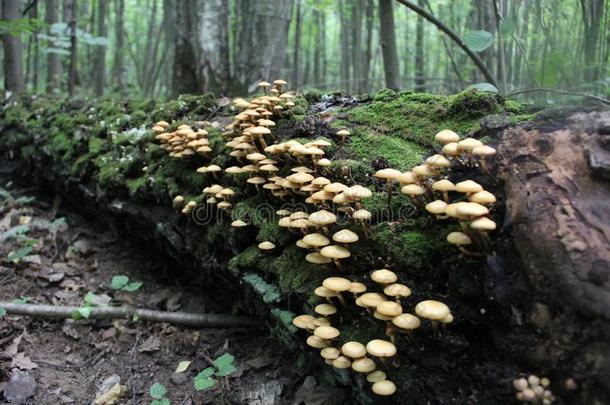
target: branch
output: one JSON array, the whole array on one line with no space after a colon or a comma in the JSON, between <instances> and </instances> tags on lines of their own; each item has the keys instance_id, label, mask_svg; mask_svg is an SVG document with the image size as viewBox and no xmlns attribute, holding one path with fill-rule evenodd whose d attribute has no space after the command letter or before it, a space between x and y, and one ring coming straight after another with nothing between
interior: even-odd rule
<instances>
[{"instance_id":1,"label":"branch","mask_svg":"<svg viewBox=\"0 0 610 405\"><path fill-rule=\"evenodd\" d=\"M585 93L579 92L560 90L545 88L538 87L536 88L526 89L512 92L505 94L505 97L509 97L521 94L536 92L547 92L560 94L567 95L573 95L582 97L594 100L604 104L610 105L610 100L597 96Z\"/></svg>"},{"instance_id":2,"label":"branch","mask_svg":"<svg viewBox=\"0 0 610 405\"><path fill-rule=\"evenodd\" d=\"M176 312L169 312L126 307L117 307L106 306L102 307L91 307L90 319L130 319L135 316L143 320L157 322L163 322L193 327L222 328L231 328L260 327L263 323L258 318L247 316L241 316L221 314L207 314ZM30 304L19 304L7 302L0 302L0 306L6 310L7 314L32 316L38 318L52 318L67 319L72 318L72 314L80 308L76 306L61 306Z\"/></svg>"},{"instance_id":3,"label":"branch","mask_svg":"<svg viewBox=\"0 0 610 405\"><path fill-rule=\"evenodd\" d=\"M481 59L479 55L466 46L466 45L459 36L443 23L427 11L408 0L395 0L398 2L414 11L435 25L455 42L469 56L485 77L488 82L498 88L499 87L493 75Z\"/></svg>"}]
</instances>

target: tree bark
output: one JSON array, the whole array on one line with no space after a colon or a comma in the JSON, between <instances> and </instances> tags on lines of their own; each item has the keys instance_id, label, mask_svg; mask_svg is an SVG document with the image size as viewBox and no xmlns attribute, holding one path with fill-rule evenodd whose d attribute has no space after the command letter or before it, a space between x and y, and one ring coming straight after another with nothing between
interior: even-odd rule
<instances>
[{"instance_id":1,"label":"tree bark","mask_svg":"<svg viewBox=\"0 0 610 405\"><path fill-rule=\"evenodd\" d=\"M60 89L61 69L61 62L58 53L48 52L46 59L47 67L46 88L46 92L51 94L58 93ZM51 31L51 26L59 21L59 0L48 0L45 5L45 21L49 26L48 31L49 35Z\"/></svg>"},{"instance_id":2,"label":"tree bark","mask_svg":"<svg viewBox=\"0 0 610 405\"><path fill-rule=\"evenodd\" d=\"M296 7L295 34L293 55L292 72L292 84L295 88L299 88L299 77L300 63L301 41L302 22L301 5L301 0L296 0Z\"/></svg>"},{"instance_id":3,"label":"tree bark","mask_svg":"<svg viewBox=\"0 0 610 405\"><path fill-rule=\"evenodd\" d=\"M373 33L374 21L375 3L372 1L367 1L366 13L365 17L366 25L366 35L365 42L366 46L364 54L362 71L363 79L363 91L368 92L370 91L371 75L371 67L373 56Z\"/></svg>"},{"instance_id":4,"label":"tree bark","mask_svg":"<svg viewBox=\"0 0 610 405\"><path fill-rule=\"evenodd\" d=\"M21 41L19 37L11 34L5 33L2 37L4 53L4 58L5 86L6 91L13 93L22 93L25 89L25 82L23 69ZM2 0L2 20L10 22L21 18L22 0Z\"/></svg>"},{"instance_id":5,"label":"tree bark","mask_svg":"<svg viewBox=\"0 0 610 405\"><path fill-rule=\"evenodd\" d=\"M68 93L70 97L74 96L76 88L77 78L78 73L77 72L77 38L76 34L77 24L77 5L76 0L64 0L64 16L67 16L70 40L70 57L68 79Z\"/></svg>"},{"instance_id":6,"label":"tree bark","mask_svg":"<svg viewBox=\"0 0 610 405\"><path fill-rule=\"evenodd\" d=\"M96 59L95 92L96 96L100 97L104 95L104 91L106 76L106 65L105 61L106 51L106 46L97 45L96 48ZM106 16L106 9L107 7L106 0L98 0L97 19L97 35L100 37L107 37Z\"/></svg>"},{"instance_id":7,"label":"tree bark","mask_svg":"<svg viewBox=\"0 0 610 405\"><path fill-rule=\"evenodd\" d=\"M599 79L601 69L598 65L597 48L599 37L602 18L604 15L604 6L605 0L580 0L584 32L583 41L585 70L584 73L584 79L589 82Z\"/></svg>"},{"instance_id":8,"label":"tree bark","mask_svg":"<svg viewBox=\"0 0 610 405\"><path fill-rule=\"evenodd\" d=\"M125 7L125 0L116 0L114 4L115 8L116 21L115 22L115 34L116 42L114 58L113 74L115 87L120 93L125 89L125 73L126 75L124 53L125 41L124 13Z\"/></svg>"},{"instance_id":9,"label":"tree bark","mask_svg":"<svg viewBox=\"0 0 610 405\"><path fill-rule=\"evenodd\" d=\"M395 32L393 8L393 0L379 0L379 9L380 37L384 68L385 83L387 88L398 90L400 86L399 81L398 59Z\"/></svg>"},{"instance_id":10,"label":"tree bark","mask_svg":"<svg viewBox=\"0 0 610 405\"><path fill-rule=\"evenodd\" d=\"M418 91L425 92L425 70L424 47L425 47L424 40L424 20L422 16L418 14L417 18L416 29L416 38L415 47L416 51L415 56L415 89ZM424 0L418 0L418 5L423 8L425 4L424 5Z\"/></svg>"},{"instance_id":11,"label":"tree bark","mask_svg":"<svg viewBox=\"0 0 610 405\"><path fill-rule=\"evenodd\" d=\"M204 2L201 12L201 22L199 32L199 44L201 48L201 55L203 70L202 74L203 88L204 92L210 92L226 94L230 93L231 81L231 66L229 40L229 15L228 2L223 0L214 0Z\"/></svg>"},{"instance_id":12,"label":"tree bark","mask_svg":"<svg viewBox=\"0 0 610 405\"><path fill-rule=\"evenodd\" d=\"M172 96L176 97L181 94L192 94L201 92L199 69L199 60L194 39L197 33L196 8L196 0L183 0L175 3L175 12L176 30L175 34L173 72L172 81Z\"/></svg>"}]
</instances>

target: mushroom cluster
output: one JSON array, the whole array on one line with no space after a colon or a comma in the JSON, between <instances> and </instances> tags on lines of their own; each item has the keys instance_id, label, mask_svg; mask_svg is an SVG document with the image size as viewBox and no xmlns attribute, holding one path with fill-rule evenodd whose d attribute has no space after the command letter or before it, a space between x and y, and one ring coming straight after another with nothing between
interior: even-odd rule
<instances>
[{"instance_id":1,"label":"mushroom cluster","mask_svg":"<svg viewBox=\"0 0 610 405\"><path fill-rule=\"evenodd\" d=\"M397 333L409 334L421 325L421 318L431 321L435 328L439 322L445 324L453 321L453 317L448 306L439 301L427 300L419 302L414 309L416 315L403 311L403 300L411 295L411 288L399 283L397 274L387 269L378 269L369 274L373 285L369 286L363 283L336 276L326 278L321 285L314 290L315 295L327 301L313 308L318 317L306 314L297 316L292 320L295 326L308 332L307 345L320 350L320 354L327 364L339 369L351 369L358 373L365 373L367 381L373 384L372 391L378 395L392 395L396 390L395 384L387 378L386 371L377 369L380 365L387 368L386 359L396 355L397 349L395 345ZM332 325L331 316L336 314L340 308L352 305L362 308L375 318L386 323L386 334L391 340L374 339L365 344L355 341L347 341L341 345L340 330ZM310 234L302 239L317 245L331 242L324 235Z\"/></svg>"},{"instance_id":2,"label":"mushroom cluster","mask_svg":"<svg viewBox=\"0 0 610 405\"><path fill-rule=\"evenodd\" d=\"M522 402L541 405L550 405L555 402L555 398L549 387L550 387L550 380L545 377L540 378L535 375L530 375L526 378L521 378L513 380L513 386L517 392L516 395L516 399Z\"/></svg>"},{"instance_id":3,"label":"mushroom cluster","mask_svg":"<svg viewBox=\"0 0 610 405\"><path fill-rule=\"evenodd\" d=\"M160 147L168 151L170 156L174 158L185 158L196 155L206 156L212 151L209 146L209 142L207 138L208 132L202 128L198 129L194 129L189 125L183 124L177 127L176 131L167 132L170 125L167 121L159 121L153 126L152 130L157 133L155 139L160 142ZM197 122L196 125L201 126L205 122Z\"/></svg>"},{"instance_id":4,"label":"mushroom cluster","mask_svg":"<svg viewBox=\"0 0 610 405\"><path fill-rule=\"evenodd\" d=\"M197 168L197 172L213 182L202 190L205 203L217 206L220 212L231 213L236 190L251 187L266 198L278 201L305 202L296 209L281 209L276 212L279 226L294 234L297 246L305 250L304 258L308 263L325 266L330 274L313 293L325 301L314 307L315 315L298 315L293 320L293 325L308 332L306 343L317 350L328 365L365 374L373 392L379 395L391 395L398 389L387 377L390 365L386 360L397 354L397 336L404 334L407 338L426 321L435 329L454 320L448 305L431 299L409 304L411 289L400 282L396 273L388 269L378 269L371 272L368 280L351 280L342 276L349 273L346 268L355 246L368 235L368 227L372 214L363 207L362 200L372 196L372 190L360 184L345 184L334 181L328 168L332 162L325 156L333 143L323 137L303 143L293 139L279 142L274 135L275 119L294 106L292 93L284 92L285 81L277 80L272 83L260 82L258 86L264 94L249 100L238 98L233 100L232 107L236 112L231 123L224 127L222 134L230 151L230 162L226 168L211 164ZM419 206L439 219L456 218L462 226L462 232L453 232L448 237L449 242L455 244L466 254L479 254L488 250L491 243L487 233L495 228L495 223L487 217L496 198L471 179L455 184L446 177L453 162L480 167L487 172L489 168L487 159L495 153L471 137L461 140L454 132L446 130L438 133L435 139L443 145L443 153L429 157L423 164L403 173L391 168L379 170L375 176L386 184L389 204L396 185ZM210 153L206 130L181 125L171 133L167 122L161 120L153 126L158 142L175 158ZM333 323L333 317L348 306L384 323L386 339L374 339L368 342L342 341L341 332ZM197 204L177 195L172 204L184 214L190 214ZM236 209L232 214L231 227L237 230L248 226L251 219L240 216ZM261 254L272 254L276 247L272 241L266 240L258 244ZM343 145L351 133L344 128L336 133ZM232 180L233 188L223 185L219 176L224 173ZM466 245L474 245L475 251L468 249ZM340 274L332 275L333 269Z\"/></svg>"},{"instance_id":5,"label":"mushroom cluster","mask_svg":"<svg viewBox=\"0 0 610 405\"><path fill-rule=\"evenodd\" d=\"M485 254L493 248L488 233L496 229L496 223L488 217L497 197L472 180L464 180L454 184L448 177L453 162L460 164L480 165L483 170L488 173L487 159L496 154L494 149L473 138L460 139L459 135L449 130L443 130L436 134L435 140L443 145L443 154L436 154L427 158L424 163L404 172L390 168L378 170L375 174L376 178L387 184L388 206L391 202L394 184L398 183L401 193L409 196L415 205L425 210L439 220L452 219L459 221L462 229L460 232L452 232L447 237L448 242L457 246L464 254L474 256ZM468 245L474 246L471 250Z\"/></svg>"}]
</instances>

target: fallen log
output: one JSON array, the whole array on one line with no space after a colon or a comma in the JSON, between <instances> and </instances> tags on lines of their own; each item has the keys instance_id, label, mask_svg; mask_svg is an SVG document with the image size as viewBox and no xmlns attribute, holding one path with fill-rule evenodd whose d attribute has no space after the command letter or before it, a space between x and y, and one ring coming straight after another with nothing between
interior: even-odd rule
<instances>
[{"instance_id":1,"label":"fallen log","mask_svg":"<svg viewBox=\"0 0 610 405\"><path fill-rule=\"evenodd\" d=\"M264 327L264 323L256 317L221 314L208 314L162 311L128 307L99 306L90 308L91 312L88 319L138 319L143 321L160 322L192 327L209 328L257 328ZM0 308L4 308L9 315L23 315L38 318L70 319L81 308L76 306L64 306L33 304L23 304L7 302L0 302Z\"/></svg>"}]
</instances>

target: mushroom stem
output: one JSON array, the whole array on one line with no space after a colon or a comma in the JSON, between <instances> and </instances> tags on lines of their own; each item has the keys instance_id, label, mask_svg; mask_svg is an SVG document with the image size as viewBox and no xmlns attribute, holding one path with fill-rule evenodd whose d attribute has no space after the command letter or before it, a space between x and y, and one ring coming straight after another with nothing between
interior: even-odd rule
<instances>
[{"instance_id":1,"label":"mushroom stem","mask_svg":"<svg viewBox=\"0 0 610 405\"><path fill-rule=\"evenodd\" d=\"M391 204L392 195L393 187L393 179L388 179L387 181L387 185L388 203L388 209L390 208Z\"/></svg>"},{"instance_id":2,"label":"mushroom stem","mask_svg":"<svg viewBox=\"0 0 610 405\"><path fill-rule=\"evenodd\" d=\"M447 203L449 203L449 198L448 191L444 191L442 192L443 198L443 200Z\"/></svg>"},{"instance_id":3,"label":"mushroom stem","mask_svg":"<svg viewBox=\"0 0 610 405\"><path fill-rule=\"evenodd\" d=\"M485 158L486 157L482 156L480 158L480 163L483 173L489 177L494 178L493 174L490 171Z\"/></svg>"},{"instance_id":4,"label":"mushroom stem","mask_svg":"<svg viewBox=\"0 0 610 405\"><path fill-rule=\"evenodd\" d=\"M368 237L369 234L368 229L368 225L365 220L361 222L363 232L366 237Z\"/></svg>"},{"instance_id":5,"label":"mushroom stem","mask_svg":"<svg viewBox=\"0 0 610 405\"><path fill-rule=\"evenodd\" d=\"M386 333L385 331L386 336L388 336L393 344L395 344L396 339L395 337L396 333L396 329L391 322L387 322Z\"/></svg>"},{"instance_id":6,"label":"mushroom stem","mask_svg":"<svg viewBox=\"0 0 610 405\"><path fill-rule=\"evenodd\" d=\"M340 305L346 306L347 304L345 299L341 293L342 292L336 292L336 296L339 301L342 304Z\"/></svg>"},{"instance_id":7,"label":"mushroom stem","mask_svg":"<svg viewBox=\"0 0 610 405\"><path fill-rule=\"evenodd\" d=\"M485 256L485 254L483 253L477 252L473 252L466 249L462 246L458 246L458 247L462 253L468 256L477 257Z\"/></svg>"},{"instance_id":8,"label":"mushroom stem","mask_svg":"<svg viewBox=\"0 0 610 405\"><path fill-rule=\"evenodd\" d=\"M334 261L333 259L334 264L336 265L339 270L343 270L343 266L340 263L340 261L335 259Z\"/></svg>"}]
</instances>

